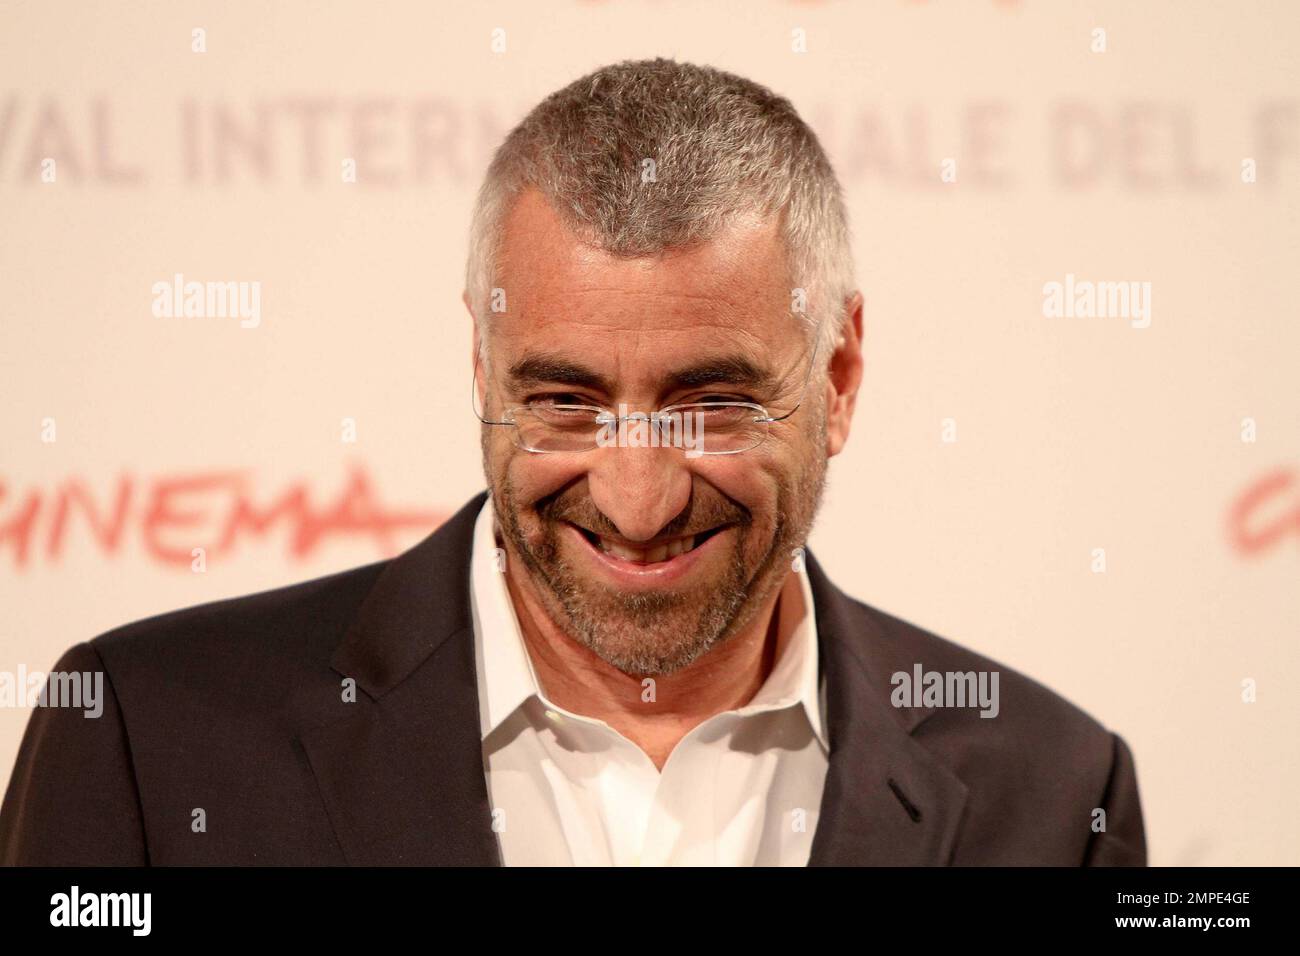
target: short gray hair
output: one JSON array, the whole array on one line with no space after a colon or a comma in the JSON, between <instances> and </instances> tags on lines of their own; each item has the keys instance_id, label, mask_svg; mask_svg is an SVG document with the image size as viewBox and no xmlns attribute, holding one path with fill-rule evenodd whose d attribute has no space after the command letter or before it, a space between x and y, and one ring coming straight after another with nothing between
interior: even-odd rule
<instances>
[{"instance_id":1,"label":"short gray hair","mask_svg":"<svg viewBox=\"0 0 1300 956\"><path fill-rule=\"evenodd\" d=\"M779 214L793 284L807 293L805 320L827 354L840 334L845 298L856 289L848 222L840 184L818 140L787 99L754 82L719 69L659 59L622 62L596 70L545 98L511 131L496 152L478 194L471 225L465 292L479 321L486 320L506 218L520 192L536 187L575 235L613 255L635 257L709 240L742 213ZM643 179L643 162L654 160L655 180L651 189Z\"/></svg>"}]
</instances>

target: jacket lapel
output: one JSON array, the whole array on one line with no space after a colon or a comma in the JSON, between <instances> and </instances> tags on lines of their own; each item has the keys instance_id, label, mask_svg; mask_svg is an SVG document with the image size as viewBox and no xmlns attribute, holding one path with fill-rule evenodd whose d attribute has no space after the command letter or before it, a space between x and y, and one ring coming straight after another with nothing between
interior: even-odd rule
<instances>
[{"instance_id":1,"label":"jacket lapel","mask_svg":"<svg viewBox=\"0 0 1300 956\"><path fill-rule=\"evenodd\" d=\"M426 540L389 562L331 659L332 668L357 682L357 702L343 705L340 718L299 735L347 863L357 865L500 865L482 758L470 593L470 559L474 521L487 495L482 492ZM950 861L967 796L966 786L910 735L931 711L889 706L890 674L911 668L907 648L898 644L875 614L837 590L810 554L806 565L815 599L822 671L825 677L830 751L827 777L809 865L943 865Z\"/></svg>"},{"instance_id":2,"label":"jacket lapel","mask_svg":"<svg viewBox=\"0 0 1300 956\"><path fill-rule=\"evenodd\" d=\"M473 526L486 495L481 493L430 537L388 563L332 658L331 667L357 682L357 702L339 705L345 710L338 720L303 733L300 737L347 863L355 865L499 865L501 861L492 823L482 757L468 570Z\"/></svg>"},{"instance_id":3,"label":"jacket lapel","mask_svg":"<svg viewBox=\"0 0 1300 956\"><path fill-rule=\"evenodd\" d=\"M968 792L967 786L910 735L933 710L894 707L889 703L890 675L899 670L910 671L909 649L896 642L872 610L851 600L833 585L811 555L806 565L814 595L822 670L825 676L830 749L828 771L809 865L884 865L893 866L946 865L951 859Z\"/></svg>"}]
</instances>

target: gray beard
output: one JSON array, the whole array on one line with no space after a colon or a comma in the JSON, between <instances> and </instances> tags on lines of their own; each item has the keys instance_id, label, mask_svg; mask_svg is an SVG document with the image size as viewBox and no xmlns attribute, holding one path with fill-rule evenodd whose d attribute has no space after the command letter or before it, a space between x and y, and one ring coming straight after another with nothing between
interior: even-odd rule
<instances>
[{"instance_id":1,"label":"gray beard","mask_svg":"<svg viewBox=\"0 0 1300 956\"><path fill-rule=\"evenodd\" d=\"M539 546L531 546L517 520L509 479L503 481L494 507L503 532L531 574L554 622L570 637L618 670L632 676L664 676L685 667L749 624L773 591L783 583L789 554L804 543L820 501L825 473L821 468L808 491L783 489L778 499L777 524L771 544L755 569L747 567L743 549L752 521L736 524L735 542L722 581L683 591L625 593L583 582L561 555L556 525L547 523ZM802 507L790 501L805 496Z\"/></svg>"}]
</instances>

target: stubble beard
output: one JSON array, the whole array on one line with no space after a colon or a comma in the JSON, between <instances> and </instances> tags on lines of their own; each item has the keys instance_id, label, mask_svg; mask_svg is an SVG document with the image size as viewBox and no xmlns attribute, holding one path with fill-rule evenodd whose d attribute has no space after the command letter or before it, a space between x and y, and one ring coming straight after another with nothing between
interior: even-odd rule
<instances>
[{"instance_id":1,"label":"stubble beard","mask_svg":"<svg viewBox=\"0 0 1300 956\"><path fill-rule=\"evenodd\" d=\"M667 675L687 666L745 628L785 579L794 550L804 545L821 501L826 473L824 442L793 480L779 483L774 528L768 547L757 561L747 560L745 546L755 527L752 514L727 499L711 503L710 515L735 522L730 553L721 575L685 588L626 593L586 580L565 560L559 538L564 524L555 514L582 508L560 498L538 504L541 534L531 541L522 526L512 484L506 473L493 489L494 507L502 532L522 562L555 627L623 673L638 677ZM817 431L824 437L824 420Z\"/></svg>"}]
</instances>

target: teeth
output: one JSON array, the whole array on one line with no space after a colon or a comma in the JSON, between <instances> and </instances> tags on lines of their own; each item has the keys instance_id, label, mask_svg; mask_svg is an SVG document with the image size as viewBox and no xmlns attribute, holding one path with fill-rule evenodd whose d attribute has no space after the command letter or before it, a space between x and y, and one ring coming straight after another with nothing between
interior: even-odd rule
<instances>
[{"instance_id":1,"label":"teeth","mask_svg":"<svg viewBox=\"0 0 1300 956\"><path fill-rule=\"evenodd\" d=\"M674 540L668 546L668 558L675 557L692 550L695 544L695 539L693 537Z\"/></svg>"},{"instance_id":2,"label":"teeth","mask_svg":"<svg viewBox=\"0 0 1300 956\"><path fill-rule=\"evenodd\" d=\"M611 542L606 542L606 548L607 552L626 561L643 563L645 552L636 550Z\"/></svg>"},{"instance_id":3,"label":"teeth","mask_svg":"<svg viewBox=\"0 0 1300 956\"><path fill-rule=\"evenodd\" d=\"M692 550L697 542L694 536L690 538L677 539L667 544L648 549L638 549L624 546L599 536L597 542L600 550L628 562L647 564L663 562Z\"/></svg>"}]
</instances>

